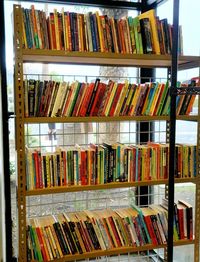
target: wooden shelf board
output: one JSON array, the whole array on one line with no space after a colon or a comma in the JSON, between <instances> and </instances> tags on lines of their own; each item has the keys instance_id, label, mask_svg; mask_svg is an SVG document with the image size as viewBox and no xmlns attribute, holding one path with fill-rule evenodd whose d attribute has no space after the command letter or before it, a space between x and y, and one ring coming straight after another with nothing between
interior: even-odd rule
<instances>
[{"instance_id":1,"label":"wooden shelf board","mask_svg":"<svg viewBox=\"0 0 200 262\"><path fill-rule=\"evenodd\" d=\"M49 194L59 193L74 192L82 191L97 190L111 189L118 188L125 188L132 187L145 186L156 185L167 184L169 180L165 179L161 179L163 180L148 181L132 182L115 182L106 184L98 185L72 186L59 186L50 188L38 189L37 189L26 191L26 196L40 195ZM196 183L196 178L176 178L174 183Z\"/></svg>"},{"instance_id":2,"label":"wooden shelf board","mask_svg":"<svg viewBox=\"0 0 200 262\"><path fill-rule=\"evenodd\" d=\"M141 55L137 54L120 54L112 53L90 52L79 52L75 51L73 52L69 52L61 50L39 50L23 49L22 52L23 62L29 62L58 63L72 64L93 65L122 66L145 67L150 67L148 68L157 67L171 67L171 55L151 55L145 54ZM180 65L180 69L185 69L194 67L198 67L200 64L200 57L194 56L179 56L178 64Z\"/></svg>"},{"instance_id":3,"label":"wooden shelf board","mask_svg":"<svg viewBox=\"0 0 200 262\"><path fill-rule=\"evenodd\" d=\"M69 123L76 122L102 122L121 121L152 121L161 120L165 121L169 120L169 116L126 116L106 117L100 117L94 116L96 117L34 117L24 118L24 123L51 123L53 122L58 123L62 123L71 122ZM199 116L194 115L192 116L179 116L178 115L177 120L184 120L193 121L197 121L198 117Z\"/></svg>"},{"instance_id":4,"label":"wooden shelf board","mask_svg":"<svg viewBox=\"0 0 200 262\"><path fill-rule=\"evenodd\" d=\"M69 255L65 256L64 257L59 259L57 259L53 260L57 262L66 261L71 261L80 260L88 258L93 258L103 256L109 256L121 254L131 253L149 250L164 248L168 247L167 246L166 244L161 244L163 245L156 245L158 246L152 245L146 245L138 247L124 247L112 249L107 250L103 251L102 250L89 252L82 254ZM174 246L176 246L189 245L194 244L195 241L193 240L181 240L174 242ZM32 262L35 262L33 259Z\"/></svg>"}]
</instances>

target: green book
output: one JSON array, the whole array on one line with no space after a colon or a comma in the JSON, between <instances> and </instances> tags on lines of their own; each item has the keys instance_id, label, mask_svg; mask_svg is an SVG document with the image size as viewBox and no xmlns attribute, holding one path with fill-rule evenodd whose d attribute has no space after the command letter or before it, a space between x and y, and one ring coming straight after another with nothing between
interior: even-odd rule
<instances>
[{"instance_id":1,"label":"green book","mask_svg":"<svg viewBox=\"0 0 200 262\"><path fill-rule=\"evenodd\" d=\"M80 90L81 84L82 83L78 82L76 84L74 96L72 100L72 104L71 102L69 113L68 116L72 116L73 112L77 99L78 95Z\"/></svg>"},{"instance_id":2,"label":"green book","mask_svg":"<svg viewBox=\"0 0 200 262\"><path fill-rule=\"evenodd\" d=\"M43 261L42 253L41 252L40 245L36 231L36 229L30 226L30 232L32 236L32 240L33 240L35 244L34 246L35 250L35 254L37 254L36 257L37 255L37 260L41 262Z\"/></svg>"},{"instance_id":3,"label":"green book","mask_svg":"<svg viewBox=\"0 0 200 262\"><path fill-rule=\"evenodd\" d=\"M145 111L145 115L149 115L150 109L154 99L156 92L156 91L158 87L158 83L152 83L152 85L151 89L149 93L147 107Z\"/></svg>"},{"instance_id":4,"label":"green book","mask_svg":"<svg viewBox=\"0 0 200 262\"><path fill-rule=\"evenodd\" d=\"M161 113L163 106L167 93L169 86L169 82L167 81L164 88L163 93L162 91L162 96L160 100L160 105L159 103L158 108L155 114L155 115L159 115L157 116L161 115Z\"/></svg>"},{"instance_id":5,"label":"green book","mask_svg":"<svg viewBox=\"0 0 200 262\"><path fill-rule=\"evenodd\" d=\"M143 54L143 50L142 39L141 33L140 22L138 17L136 17L134 18L133 19L134 33L136 46L137 54Z\"/></svg>"}]
</instances>

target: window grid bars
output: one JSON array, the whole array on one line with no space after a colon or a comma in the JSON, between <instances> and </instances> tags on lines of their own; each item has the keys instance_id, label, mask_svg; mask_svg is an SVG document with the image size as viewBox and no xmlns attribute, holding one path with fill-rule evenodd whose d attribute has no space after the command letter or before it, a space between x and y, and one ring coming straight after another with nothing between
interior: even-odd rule
<instances>
[{"instance_id":1,"label":"window grid bars","mask_svg":"<svg viewBox=\"0 0 200 262\"><path fill-rule=\"evenodd\" d=\"M141 207L140 198L140 188L139 186L137 196L135 188L119 189L105 190L102 198L102 191L92 191L77 192L73 194L69 193L59 194L54 194L43 196L29 196L27 200L27 216L29 217L47 215L59 213L63 211L67 212L73 211L77 211L85 209L100 209L126 207L131 201L134 202L138 197L138 203ZM34 147L53 152L58 145L65 147L75 145L77 136L84 137L83 142L78 144L84 146L91 142L89 137L93 137L93 143L99 144L107 138L109 141L112 135L111 143L118 141L125 144L136 144L136 124L134 121L125 121L127 122L105 123L75 123L59 124L61 128L56 128L56 138L60 140L56 144L53 135L48 146L47 144L43 145L44 136L48 137L48 131L44 133L44 124L34 124L38 129L38 133L34 134L30 134L29 129L30 124L25 125L26 134L25 141L30 147L30 139L37 138L38 136L38 144ZM97 258L93 260L88 259L83 261L107 261L109 262L116 261L116 257L118 262L133 261L133 256L135 261L152 261L159 258L158 254L153 255L148 252L142 254L142 259L140 251L136 254L119 255L114 257ZM148 202L150 203L153 197L155 203L159 203L164 196L164 189L160 186L154 186L154 192L150 194L150 190L148 187ZM158 121L158 125L154 132L151 131L147 133L150 139L151 133L157 134L156 142L163 142L161 135L164 137L166 132L161 130L161 121ZM65 136L71 136L72 144L65 144ZM97 76L86 76L84 81L88 82L90 78L93 79ZM129 77L130 83L134 78L138 83L141 78L135 77ZM125 77L111 77L119 80L128 79ZM140 131L140 121L138 124L138 131L140 134L148 132L145 132ZM48 75L37 75L38 80L46 76ZM67 76L62 75L61 78L63 82ZM124 141L123 136L129 137L127 141ZM115 130L116 127L117 132L113 133L111 129ZM74 82L78 76L74 76L73 78ZM27 74L26 77L36 75L30 74L32 75ZM103 126L106 131L101 131ZM53 81L53 75L49 77ZM81 132L77 132L77 128L81 130ZM66 132L67 126L70 131ZM159 81L163 81L161 77ZM131 138L132 135L135 139Z\"/></svg>"}]
</instances>

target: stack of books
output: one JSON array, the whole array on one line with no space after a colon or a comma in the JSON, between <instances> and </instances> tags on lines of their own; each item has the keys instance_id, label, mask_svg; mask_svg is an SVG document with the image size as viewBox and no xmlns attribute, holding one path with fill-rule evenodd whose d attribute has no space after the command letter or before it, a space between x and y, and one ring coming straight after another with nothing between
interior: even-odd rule
<instances>
[{"instance_id":1,"label":"stack of books","mask_svg":"<svg viewBox=\"0 0 200 262\"><path fill-rule=\"evenodd\" d=\"M96 116L154 116L169 115L170 111L170 101L169 82L163 83L156 82L141 84L132 84L127 81L118 83L110 80L106 84L98 79L90 84L76 81L72 83L66 82L45 81L33 80L24 80L25 117L73 117ZM184 94L186 95L177 96L176 106L177 110L177 115L188 115L191 113L196 96L194 95ZM184 84L178 83L178 87L193 86L197 85L195 81L190 81L189 85L184 82Z\"/></svg>"},{"instance_id":2,"label":"stack of books","mask_svg":"<svg viewBox=\"0 0 200 262\"><path fill-rule=\"evenodd\" d=\"M127 208L112 210L111 209L91 211L87 210L81 212L65 213L45 217L29 219L27 227L28 260L45 261L61 258L68 255L80 254L95 251L103 251L116 248L127 247L136 247L143 246L147 244L152 244L156 248L157 245L167 244L167 219L168 213L165 199L162 205L152 205L145 208L141 208L134 206ZM174 222L174 241L185 239L193 240L193 227L192 206L184 201L179 201L175 206L176 210Z\"/></svg>"},{"instance_id":3,"label":"stack of books","mask_svg":"<svg viewBox=\"0 0 200 262\"><path fill-rule=\"evenodd\" d=\"M63 8L61 12L58 12L55 8L54 12L51 12L47 18L45 12L35 9L33 4L30 9L22 9L23 44L24 48L62 50L68 51L91 52L110 52L126 54L171 54L172 46L172 33L173 29L166 19L161 20L155 16L154 10L151 10L140 15L134 18L129 16L119 19L111 18L106 15L100 15L98 11L95 13L90 12L86 14L81 14L73 12L65 12ZM182 29L180 25L179 44L179 53L182 54Z\"/></svg>"},{"instance_id":4,"label":"stack of books","mask_svg":"<svg viewBox=\"0 0 200 262\"><path fill-rule=\"evenodd\" d=\"M78 185L82 186L89 185L98 185L116 182L125 182L152 181L163 179L167 179L169 175L169 144L160 144L151 142L146 145L124 145L119 143L113 144L108 144L96 145L92 144L87 147L82 147L76 146L69 149L57 148L56 152L52 153L41 153L40 150L26 148L26 166L27 190L47 188L58 186L69 186ZM196 146L192 145L176 145L176 178L187 178L196 177Z\"/></svg>"}]
</instances>

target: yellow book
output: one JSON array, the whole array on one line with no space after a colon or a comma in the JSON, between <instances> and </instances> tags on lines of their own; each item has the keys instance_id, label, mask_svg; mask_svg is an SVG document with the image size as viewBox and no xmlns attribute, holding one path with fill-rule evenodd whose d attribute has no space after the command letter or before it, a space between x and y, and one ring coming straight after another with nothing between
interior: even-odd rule
<instances>
[{"instance_id":1,"label":"yellow book","mask_svg":"<svg viewBox=\"0 0 200 262\"><path fill-rule=\"evenodd\" d=\"M96 13L97 23L99 35L100 45L101 52L102 52L106 51L104 49L104 44L103 40L104 42L103 36L103 32L100 19L99 12L97 11Z\"/></svg>"},{"instance_id":2,"label":"yellow book","mask_svg":"<svg viewBox=\"0 0 200 262\"><path fill-rule=\"evenodd\" d=\"M105 112L105 116L108 116L109 114L110 108L112 104L113 99L116 92L117 87L117 83L114 83L110 96L107 106Z\"/></svg>"},{"instance_id":3,"label":"yellow book","mask_svg":"<svg viewBox=\"0 0 200 262\"><path fill-rule=\"evenodd\" d=\"M50 159L50 155L48 154L46 154L46 171L47 183L47 187L51 187L51 181L52 183L51 179L50 172L50 167L49 163Z\"/></svg>"},{"instance_id":4,"label":"yellow book","mask_svg":"<svg viewBox=\"0 0 200 262\"><path fill-rule=\"evenodd\" d=\"M126 26L127 30L127 34L128 38L127 41L128 39L129 53L133 54L131 53L133 53L132 49L131 40L130 31L128 22L128 18L126 16L125 21Z\"/></svg>"},{"instance_id":5,"label":"yellow book","mask_svg":"<svg viewBox=\"0 0 200 262\"><path fill-rule=\"evenodd\" d=\"M25 24L24 26L25 21L24 12L24 8L22 8L22 17L23 17L22 21L23 19L22 24L22 28L23 36L22 40L24 45L24 48L27 49L28 48L26 35L25 28Z\"/></svg>"},{"instance_id":6,"label":"yellow book","mask_svg":"<svg viewBox=\"0 0 200 262\"><path fill-rule=\"evenodd\" d=\"M129 83L126 79L125 84L119 98L119 100L116 107L114 114L114 116L119 116L122 106L128 90L129 84Z\"/></svg>"},{"instance_id":7,"label":"yellow book","mask_svg":"<svg viewBox=\"0 0 200 262\"><path fill-rule=\"evenodd\" d=\"M57 9L54 9L54 18L55 28L56 42L56 46L57 50L61 50L60 44L59 31L58 18L58 14Z\"/></svg>"},{"instance_id":8,"label":"yellow book","mask_svg":"<svg viewBox=\"0 0 200 262\"><path fill-rule=\"evenodd\" d=\"M138 16L139 20L146 18L148 18L150 22L151 26L152 34L153 44L152 42L153 46L153 49L155 53L156 54L160 54L160 48L158 36L157 24L156 21L155 12L153 9L148 11L144 13L143 13Z\"/></svg>"},{"instance_id":9,"label":"yellow book","mask_svg":"<svg viewBox=\"0 0 200 262\"><path fill-rule=\"evenodd\" d=\"M137 104L138 99L140 91L141 91L140 85L138 85L136 89L135 93L130 106L129 114L131 117L134 113L135 108Z\"/></svg>"},{"instance_id":10,"label":"yellow book","mask_svg":"<svg viewBox=\"0 0 200 262\"><path fill-rule=\"evenodd\" d=\"M81 23L81 15L79 14L77 14L77 20L78 34L78 44L79 50L77 51L82 52L83 51L82 47L81 36L82 33L81 26L82 28Z\"/></svg>"},{"instance_id":11,"label":"yellow book","mask_svg":"<svg viewBox=\"0 0 200 262\"><path fill-rule=\"evenodd\" d=\"M62 13L62 20L63 26L62 24L63 28L64 43L64 47L67 52L69 49L69 44L67 34L68 22L65 16L64 9L63 7L61 11Z\"/></svg>"}]
</instances>

